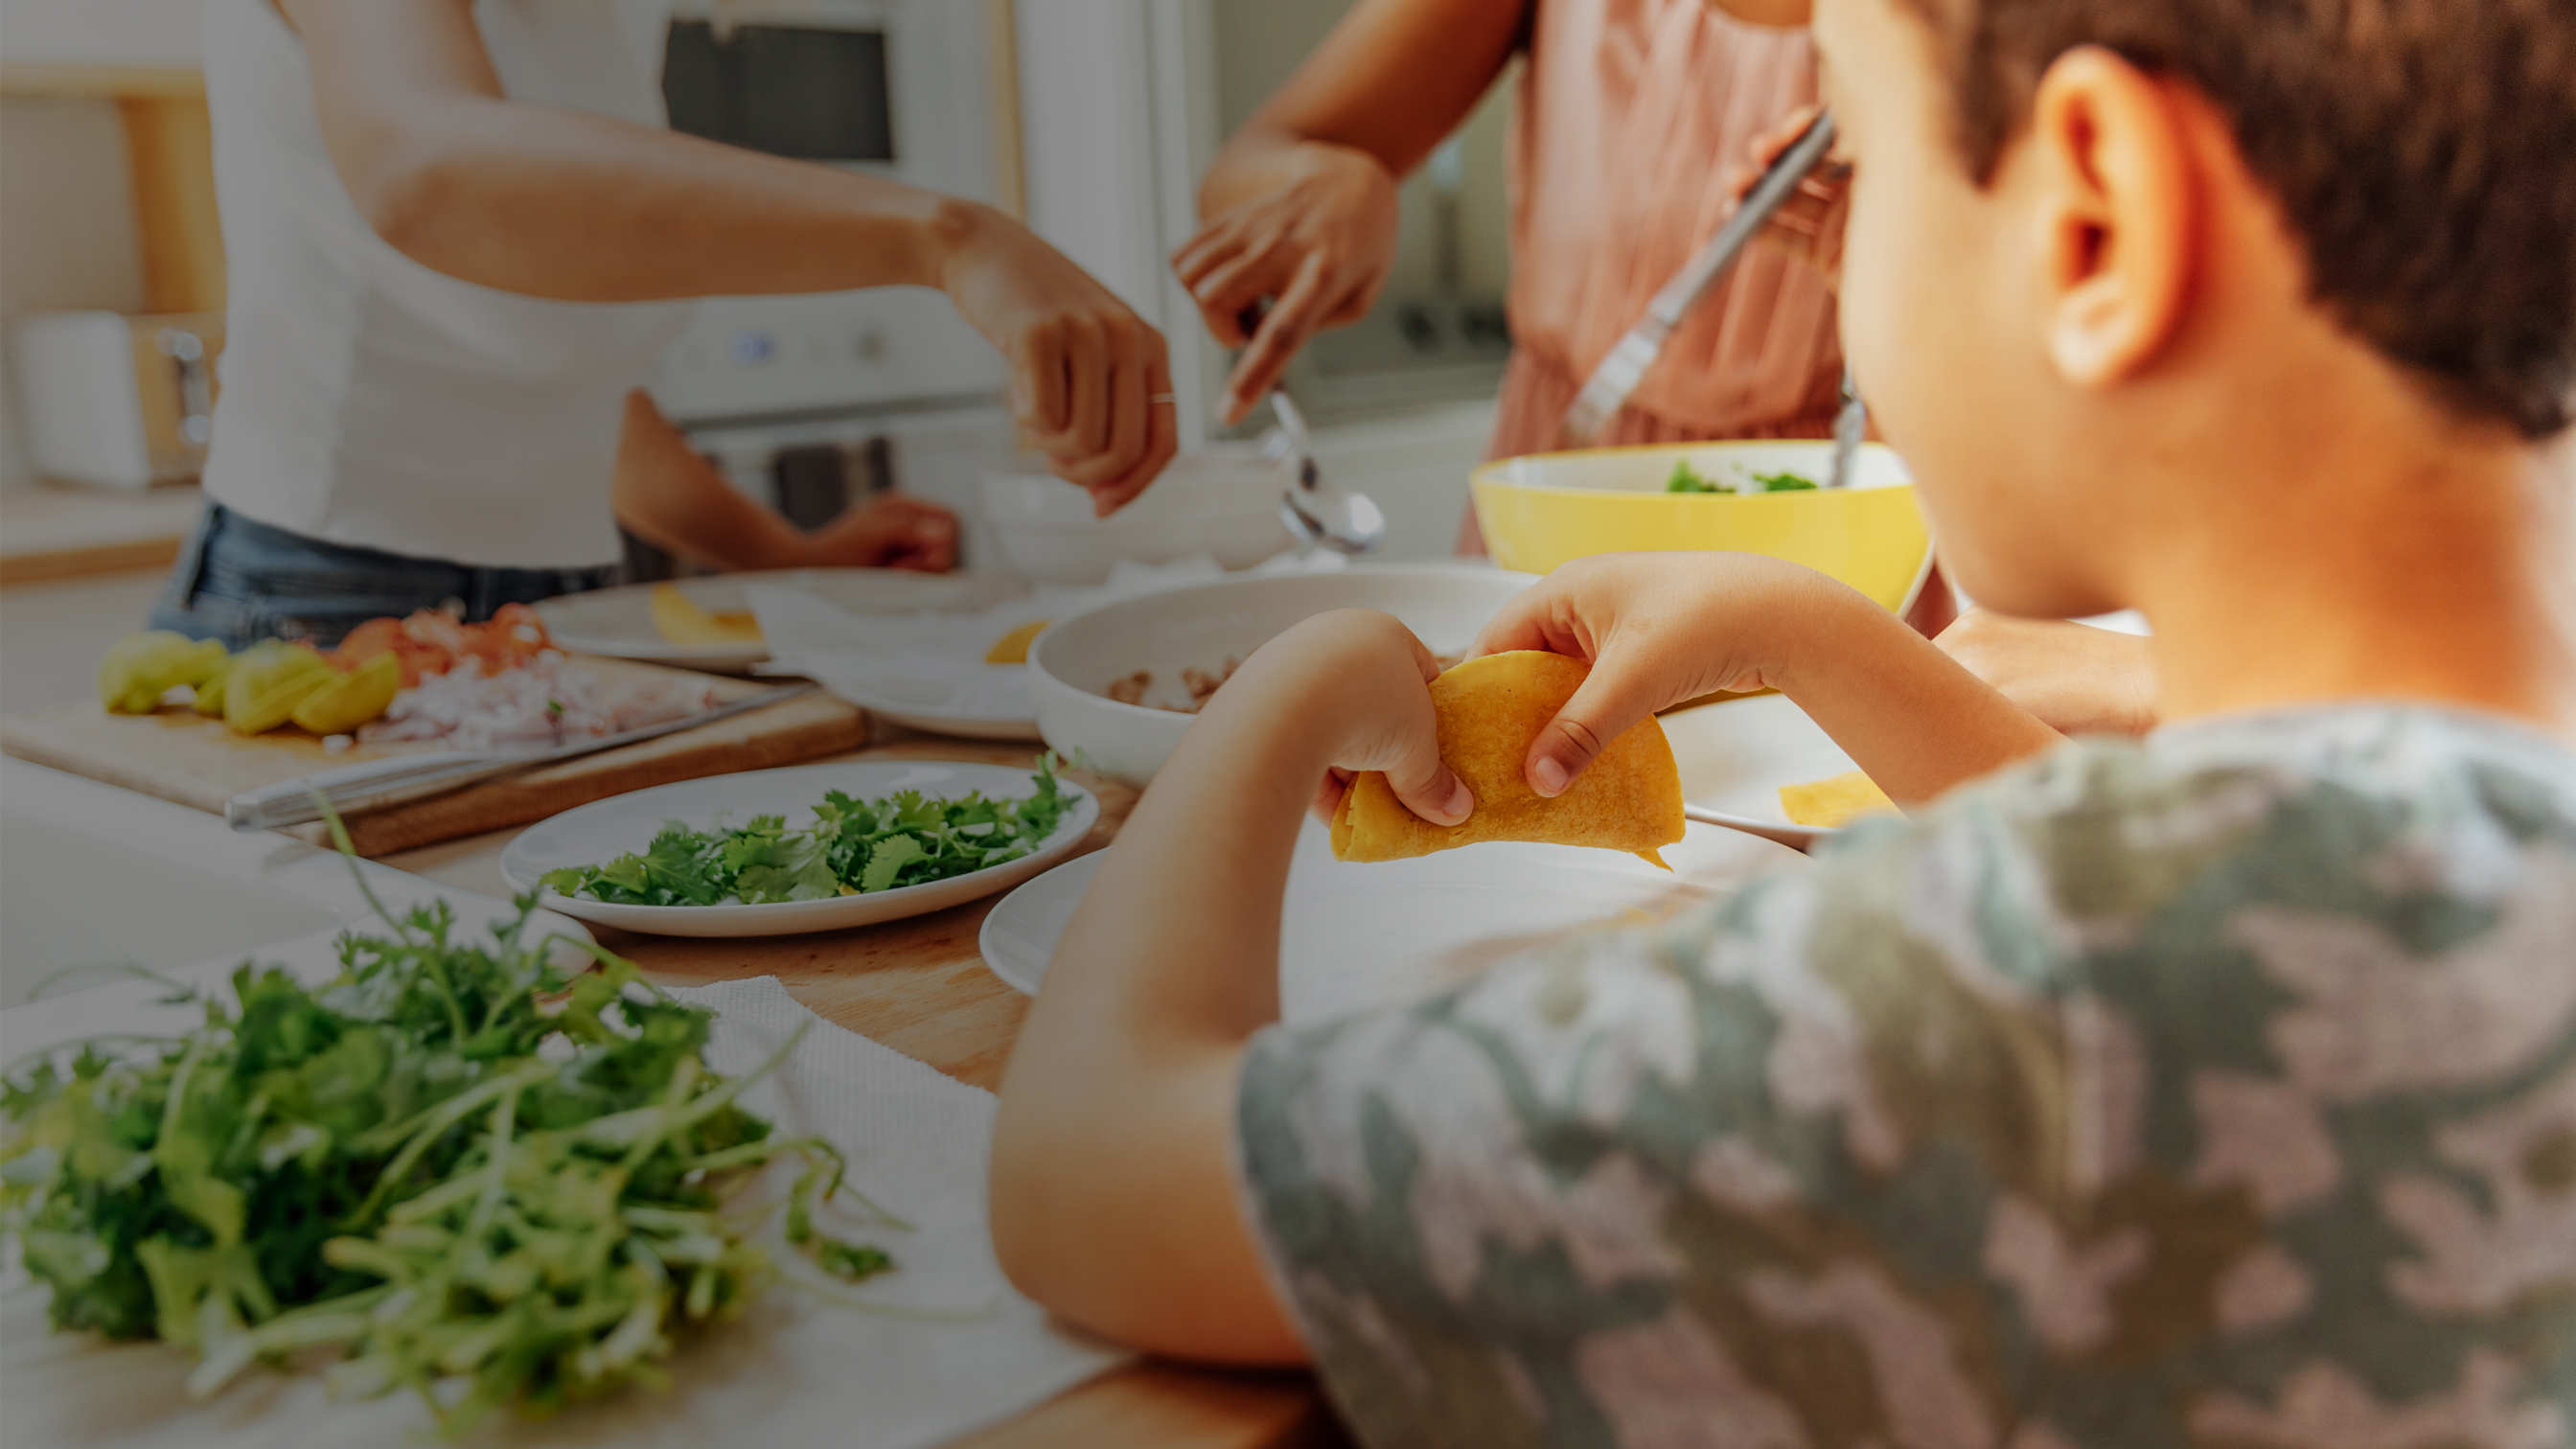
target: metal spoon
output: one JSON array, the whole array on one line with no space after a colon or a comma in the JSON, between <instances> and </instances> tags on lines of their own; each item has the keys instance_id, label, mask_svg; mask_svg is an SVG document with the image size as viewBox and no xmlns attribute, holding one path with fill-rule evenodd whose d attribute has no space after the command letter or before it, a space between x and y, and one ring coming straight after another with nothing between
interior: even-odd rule
<instances>
[{"instance_id":1,"label":"metal spoon","mask_svg":"<svg viewBox=\"0 0 2576 1449\"><path fill-rule=\"evenodd\" d=\"M1855 376L1847 362L1843 372L1840 387L1841 406L1834 423L1831 474L1824 487L1831 489L1847 488L1853 480L1857 454L1866 432L1868 420L1867 408L1857 389Z\"/></svg>"},{"instance_id":2,"label":"metal spoon","mask_svg":"<svg viewBox=\"0 0 2576 1449\"><path fill-rule=\"evenodd\" d=\"M1279 424L1264 442L1264 452L1275 461L1293 463L1296 479L1284 492L1280 515L1290 530L1302 539L1354 557L1375 552L1384 544L1388 525L1381 509L1366 495L1336 487L1322 480L1303 417L1284 390L1273 390L1269 398Z\"/></svg>"}]
</instances>

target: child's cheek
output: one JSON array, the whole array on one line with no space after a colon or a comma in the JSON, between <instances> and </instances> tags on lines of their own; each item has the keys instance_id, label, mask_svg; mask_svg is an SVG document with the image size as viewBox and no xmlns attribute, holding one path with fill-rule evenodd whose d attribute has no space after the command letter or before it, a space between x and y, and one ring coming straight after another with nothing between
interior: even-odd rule
<instances>
[{"instance_id":1,"label":"child's cheek","mask_svg":"<svg viewBox=\"0 0 2576 1449\"><path fill-rule=\"evenodd\" d=\"M1842 259L1839 322L1843 344L1879 432L1909 459L1918 475L1937 463L1941 447L1939 419L1957 414L1955 399L1950 398L1960 357L1956 336L1945 340L1938 316L1942 269L1928 247L1917 195L1904 174L1864 170L1856 176Z\"/></svg>"}]
</instances>

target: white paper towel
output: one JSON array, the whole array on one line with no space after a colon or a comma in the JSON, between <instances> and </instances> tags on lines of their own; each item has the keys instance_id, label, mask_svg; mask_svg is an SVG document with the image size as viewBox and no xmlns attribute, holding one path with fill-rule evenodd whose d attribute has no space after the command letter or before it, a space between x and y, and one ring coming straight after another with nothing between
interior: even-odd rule
<instances>
[{"instance_id":1,"label":"white paper towel","mask_svg":"<svg viewBox=\"0 0 2576 1449\"><path fill-rule=\"evenodd\" d=\"M830 1445L854 1449L926 1449L1009 1417L1123 1361L1123 1353L1063 1330L1010 1288L992 1254L984 1204L987 1162L997 1104L993 1095L818 1018L793 1001L775 978L763 977L673 993L718 1012L708 1056L722 1073L751 1071L803 1022L813 1023L787 1063L744 1096L786 1136L822 1135L848 1155L851 1186L917 1226L911 1233L833 1221L836 1234L887 1248L900 1270L844 1291L882 1303L993 1309L970 1323L936 1323L865 1315L781 1286L739 1318L684 1344L669 1362L674 1381L669 1391L638 1390L540 1422L496 1414L470 1444L587 1446ZM47 1333L44 1291L19 1283L0 1306L0 1438L12 1449L65 1445L182 1449L292 1449L432 1443L425 1406L407 1391L376 1400L332 1402L317 1375L251 1370L211 1401L191 1402L180 1387L193 1358L156 1342L110 1346L92 1336Z\"/></svg>"}]
</instances>

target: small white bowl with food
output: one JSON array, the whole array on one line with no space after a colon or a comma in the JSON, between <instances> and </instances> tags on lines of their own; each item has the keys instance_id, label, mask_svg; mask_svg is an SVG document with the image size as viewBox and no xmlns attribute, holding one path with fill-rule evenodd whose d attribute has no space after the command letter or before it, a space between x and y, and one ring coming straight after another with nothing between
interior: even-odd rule
<instances>
[{"instance_id":1,"label":"small white bowl with food","mask_svg":"<svg viewBox=\"0 0 2576 1449\"><path fill-rule=\"evenodd\" d=\"M1178 456L1139 497L1106 519L1094 517L1091 497L1080 488L1045 473L992 473L983 478L982 509L1003 554L1013 571L1039 583L1100 585L1118 562L1161 563L1206 552L1227 570L1243 569L1279 553L1293 542L1279 511L1288 473L1249 443L1219 443Z\"/></svg>"},{"instance_id":2,"label":"small white bowl with food","mask_svg":"<svg viewBox=\"0 0 2576 1449\"><path fill-rule=\"evenodd\" d=\"M1239 579L1112 602L1057 621L1038 636L1029 653L1029 681L1041 734L1049 745L1086 768L1139 787L1151 780L1208 697L1260 645L1310 616L1344 608L1371 608L1393 614L1440 656L1461 656L1489 620L1536 577L1471 564L1358 566L1329 573Z\"/></svg>"}]
</instances>

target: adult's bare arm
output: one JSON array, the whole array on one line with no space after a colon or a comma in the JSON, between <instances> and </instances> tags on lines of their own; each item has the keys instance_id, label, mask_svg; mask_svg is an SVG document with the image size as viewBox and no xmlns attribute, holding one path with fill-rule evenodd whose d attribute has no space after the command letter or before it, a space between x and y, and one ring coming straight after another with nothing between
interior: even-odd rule
<instances>
[{"instance_id":1,"label":"adult's bare arm","mask_svg":"<svg viewBox=\"0 0 2576 1449\"><path fill-rule=\"evenodd\" d=\"M1012 361L1020 420L1039 448L1108 510L1140 491L1176 448L1169 380L1163 339L1106 289L1032 233L988 207L829 167L787 160L602 116L507 99L464 0L277 0L305 45L324 142L359 212L386 242L435 271L507 291L568 300L605 302L919 284L947 290L963 316Z\"/></svg>"}]
</instances>

